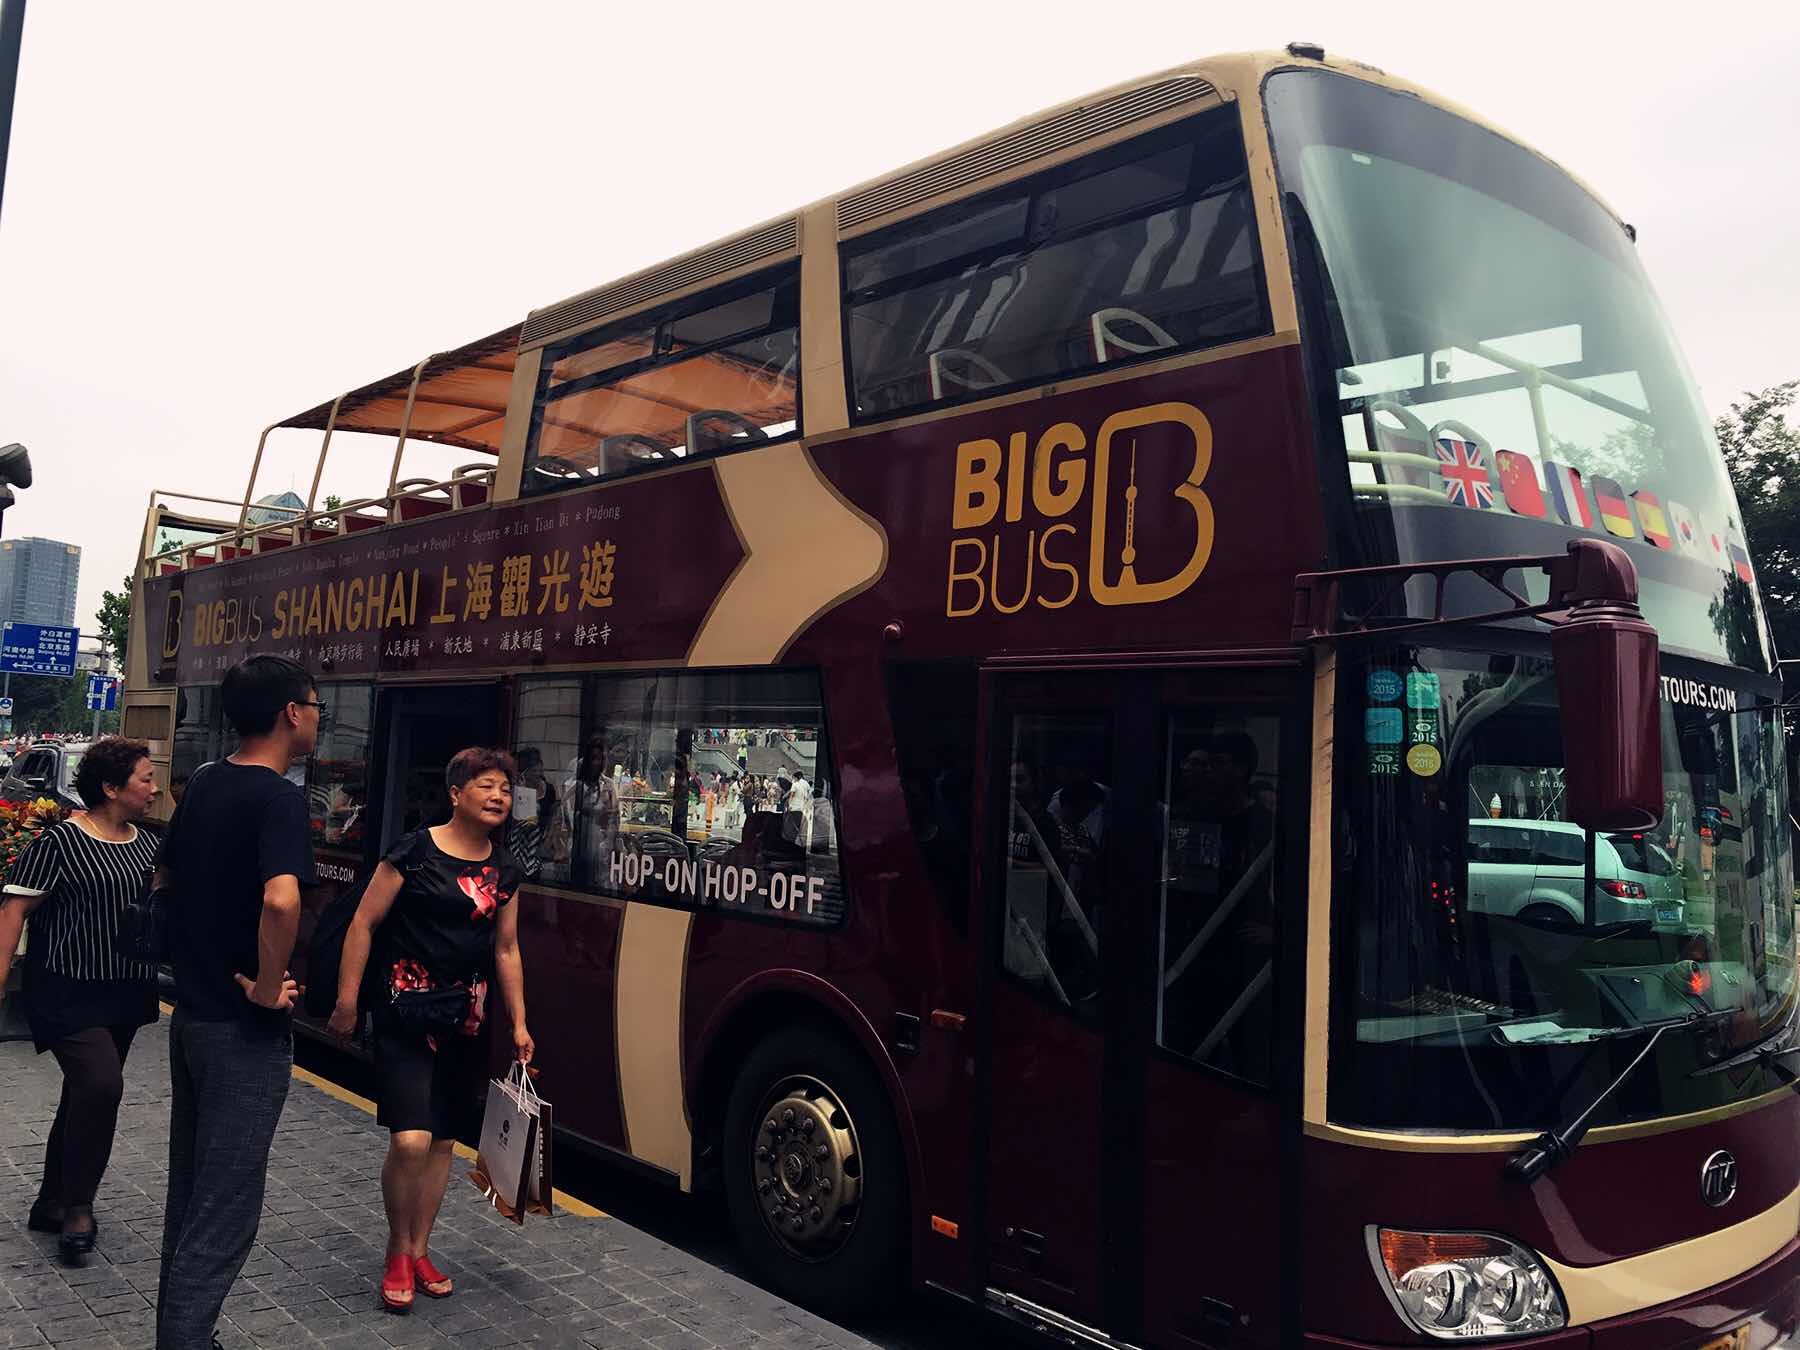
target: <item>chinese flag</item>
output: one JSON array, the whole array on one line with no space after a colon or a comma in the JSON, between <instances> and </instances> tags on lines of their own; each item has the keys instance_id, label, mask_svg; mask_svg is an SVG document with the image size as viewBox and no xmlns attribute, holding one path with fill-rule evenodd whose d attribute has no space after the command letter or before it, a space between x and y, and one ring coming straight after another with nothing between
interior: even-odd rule
<instances>
[{"instance_id":1,"label":"chinese flag","mask_svg":"<svg viewBox=\"0 0 1800 1350\"><path fill-rule=\"evenodd\" d=\"M1506 503L1514 514L1543 519L1547 514L1547 504L1533 465L1525 455L1507 450L1497 452L1497 460L1500 482Z\"/></svg>"}]
</instances>

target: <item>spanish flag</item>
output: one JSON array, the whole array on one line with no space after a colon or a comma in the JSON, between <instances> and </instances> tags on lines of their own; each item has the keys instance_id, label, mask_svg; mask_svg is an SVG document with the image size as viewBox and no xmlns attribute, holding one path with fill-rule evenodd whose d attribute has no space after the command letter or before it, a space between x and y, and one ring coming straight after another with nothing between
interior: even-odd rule
<instances>
[{"instance_id":1,"label":"spanish flag","mask_svg":"<svg viewBox=\"0 0 1800 1350\"><path fill-rule=\"evenodd\" d=\"M1506 503L1514 514L1543 519L1547 513L1547 504L1532 464L1526 455L1507 450L1497 451L1497 462L1500 482Z\"/></svg>"},{"instance_id":2,"label":"spanish flag","mask_svg":"<svg viewBox=\"0 0 1800 1350\"><path fill-rule=\"evenodd\" d=\"M1606 477L1596 476L1592 481L1594 494L1602 524L1607 531L1620 538L1635 538L1637 533L1626 496L1622 488L1616 481Z\"/></svg>"},{"instance_id":3,"label":"spanish flag","mask_svg":"<svg viewBox=\"0 0 1800 1350\"><path fill-rule=\"evenodd\" d=\"M1657 496L1645 490L1637 490L1631 494L1645 540L1657 548L1670 549L1674 546L1671 533L1661 502Z\"/></svg>"}]
</instances>

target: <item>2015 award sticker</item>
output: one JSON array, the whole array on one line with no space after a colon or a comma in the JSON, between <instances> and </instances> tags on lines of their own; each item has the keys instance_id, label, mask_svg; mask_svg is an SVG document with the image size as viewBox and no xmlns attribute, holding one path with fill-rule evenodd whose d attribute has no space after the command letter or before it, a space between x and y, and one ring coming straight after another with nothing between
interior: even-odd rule
<instances>
[{"instance_id":1,"label":"2015 award sticker","mask_svg":"<svg viewBox=\"0 0 1800 1350\"><path fill-rule=\"evenodd\" d=\"M1421 777L1431 777L1438 773L1442 765L1442 756L1437 746L1432 744L1414 744L1406 755L1406 764L1410 771Z\"/></svg>"}]
</instances>

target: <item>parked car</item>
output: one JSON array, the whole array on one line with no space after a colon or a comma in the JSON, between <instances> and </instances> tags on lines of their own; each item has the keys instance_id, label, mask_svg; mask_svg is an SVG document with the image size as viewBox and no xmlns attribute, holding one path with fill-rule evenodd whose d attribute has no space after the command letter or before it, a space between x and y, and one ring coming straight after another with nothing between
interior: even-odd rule
<instances>
[{"instance_id":1,"label":"parked car","mask_svg":"<svg viewBox=\"0 0 1800 1350\"><path fill-rule=\"evenodd\" d=\"M48 797L67 810L80 809L83 804L75 793L74 782L76 770L89 745L87 741L36 743L22 749L0 783L0 798L11 801Z\"/></svg>"},{"instance_id":2,"label":"parked car","mask_svg":"<svg viewBox=\"0 0 1800 1350\"><path fill-rule=\"evenodd\" d=\"M1467 860L1470 911L1561 924L1584 923L1585 833L1579 825L1561 820L1471 819ZM1614 833L1596 835L1594 913L1595 924L1648 921L1657 929L1677 930L1683 925L1684 893L1675 863L1664 850L1644 834Z\"/></svg>"}]
</instances>

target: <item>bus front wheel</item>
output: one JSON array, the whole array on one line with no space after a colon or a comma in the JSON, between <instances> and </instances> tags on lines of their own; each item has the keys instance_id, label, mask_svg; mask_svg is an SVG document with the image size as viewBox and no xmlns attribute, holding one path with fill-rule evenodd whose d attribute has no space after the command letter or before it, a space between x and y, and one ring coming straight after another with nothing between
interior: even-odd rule
<instances>
[{"instance_id":1,"label":"bus front wheel","mask_svg":"<svg viewBox=\"0 0 1800 1350\"><path fill-rule=\"evenodd\" d=\"M816 1028L798 1027L766 1039L751 1052L733 1085L726 1112L722 1153L728 1205L740 1247L760 1281L797 1302L826 1312L866 1309L896 1292L905 1231L904 1157L885 1091L866 1059L835 1037Z\"/></svg>"}]
</instances>

